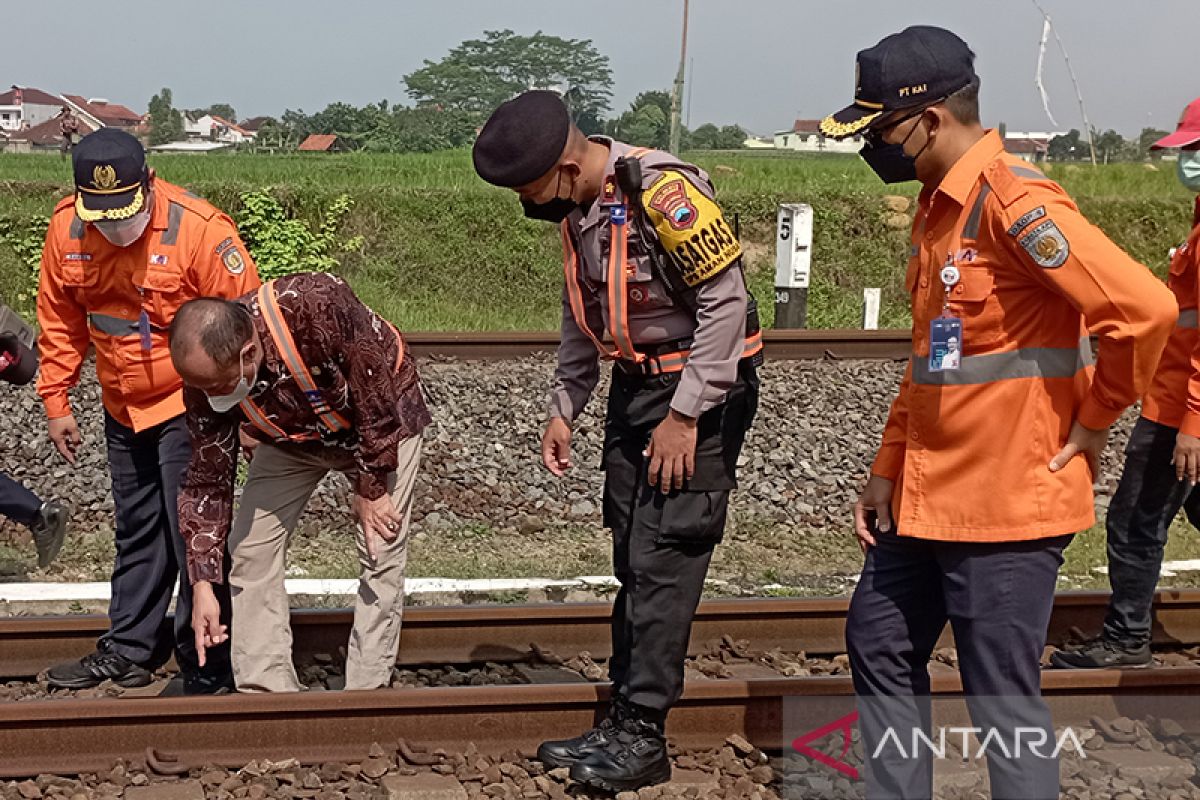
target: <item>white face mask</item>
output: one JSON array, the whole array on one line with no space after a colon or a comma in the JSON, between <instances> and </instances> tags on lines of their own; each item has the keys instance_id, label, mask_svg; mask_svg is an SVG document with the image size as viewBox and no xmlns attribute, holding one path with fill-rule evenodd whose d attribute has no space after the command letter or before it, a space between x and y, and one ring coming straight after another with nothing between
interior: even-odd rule
<instances>
[{"instance_id":1,"label":"white face mask","mask_svg":"<svg viewBox=\"0 0 1200 800\"><path fill-rule=\"evenodd\" d=\"M101 235L116 247L128 247L141 238L151 219L150 209L146 209L125 220L98 220L92 223Z\"/></svg>"},{"instance_id":2,"label":"white face mask","mask_svg":"<svg viewBox=\"0 0 1200 800\"><path fill-rule=\"evenodd\" d=\"M1184 150L1179 153L1177 164L1177 174L1181 184L1191 191L1200 194L1200 150Z\"/></svg>"},{"instance_id":3,"label":"white face mask","mask_svg":"<svg viewBox=\"0 0 1200 800\"><path fill-rule=\"evenodd\" d=\"M245 350L239 356L240 378L233 392L226 395L207 395L208 402L213 410L219 413L225 413L231 410L248 397L251 387L245 376L244 360Z\"/></svg>"}]
</instances>

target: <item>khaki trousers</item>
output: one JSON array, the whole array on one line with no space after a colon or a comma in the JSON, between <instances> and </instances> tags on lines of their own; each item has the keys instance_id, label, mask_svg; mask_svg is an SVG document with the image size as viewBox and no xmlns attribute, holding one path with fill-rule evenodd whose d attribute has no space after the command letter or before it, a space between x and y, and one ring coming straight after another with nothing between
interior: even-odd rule
<instances>
[{"instance_id":1,"label":"khaki trousers","mask_svg":"<svg viewBox=\"0 0 1200 800\"><path fill-rule=\"evenodd\" d=\"M237 688L243 692L298 691L302 689L293 664L289 604L284 582L288 542L308 501L321 479L332 469L353 472L353 461L307 454L290 447L262 443L256 448L229 540L231 559L230 583L232 598L232 665ZM347 655L346 689L372 689L388 686L396 658L402 619L407 541L412 494L422 449L420 435L399 442L397 472L388 476L388 491L404 522L394 542L381 542L377 561L372 562L367 553L364 534L358 526L355 537L360 566L360 579Z\"/></svg>"}]
</instances>

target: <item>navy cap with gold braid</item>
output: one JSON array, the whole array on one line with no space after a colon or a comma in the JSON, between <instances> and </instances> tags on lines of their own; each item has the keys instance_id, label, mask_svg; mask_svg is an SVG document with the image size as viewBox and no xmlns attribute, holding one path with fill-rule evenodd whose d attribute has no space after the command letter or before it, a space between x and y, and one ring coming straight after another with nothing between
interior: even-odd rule
<instances>
[{"instance_id":1,"label":"navy cap with gold braid","mask_svg":"<svg viewBox=\"0 0 1200 800\"><path fill-rule=\"evenodd\" d=\"M821 133L831 138L842 139L862 132L888 112L936 103L971 83L976 77L973 65L974 54L963 40L948 30L931 26L914 26L886 37L873 47L860 51L856 56L855 98L852 104L824 119L819 127Z\"/></svg>"},{"instance_id":2,"label":"navy cap with gold braid","mask_svg":"<svg viewBox=\"0 0 1200 800\"><path fill-rule=\"evenodd\" d=\"M112 128L102 128L84 137L74 148L72 158L76 191L75 206L77 217L86 222L107 219L119 220L131 217L143 208L145 201L143 186L147 175L144 150L141 143L129 133Z\"/></svg>"}]
</instances>

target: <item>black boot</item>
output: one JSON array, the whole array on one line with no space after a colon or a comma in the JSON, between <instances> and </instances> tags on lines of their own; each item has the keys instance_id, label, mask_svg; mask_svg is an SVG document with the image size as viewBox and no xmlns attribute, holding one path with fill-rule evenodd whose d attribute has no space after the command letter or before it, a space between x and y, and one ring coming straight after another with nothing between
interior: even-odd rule
<instances>
[{"instance_id":1,"label":"black boot","mask_svg":"<svg viewBox=\"0 0 1200 800\"><path fill-rule=\"evenodd\" d=\"M77 661L66 662L50 669L46 676L47 682L52 688L71 689L85 689L97 686L106 680L112 680L115 684L127 688L141 687L150 684L153 677L148 670L119 654L110 652L107 640L101 640L95 652Z\"/></svg>"},{"instance_id":2,"label":"black boot","mask_svg":"<svg viewBox=\"0 0 1200 800\"><path fill-rule=\"evenodd\" d=\"M621 695L614 694L604 719L595 727L574 738L544 742L538 747L537 758L549 769L564 767L570 767L576 762L604 748L612 742L616 735L618 725L629 715L627 703Z\"/></svg>"},{"instance_id":3,"label":"black boot","mask_svg":"<svg viewBox=\"0 0 1200 800\"><path fill-rule=\"evenodd\" d=\"M663 731L663 713L634 707L632 715L617 726L616 735L609 745L576 762L571 768L570 777L573 781L614 793L637 790L643 787L665 782L671 778L671 765L667 751L667 744Z\"/></svg>"}]
</instances>

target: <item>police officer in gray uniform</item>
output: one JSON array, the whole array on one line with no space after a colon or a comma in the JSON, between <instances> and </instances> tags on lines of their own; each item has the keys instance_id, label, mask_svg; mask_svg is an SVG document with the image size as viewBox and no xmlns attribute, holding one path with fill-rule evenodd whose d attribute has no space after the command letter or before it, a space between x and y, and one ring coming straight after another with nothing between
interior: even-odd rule
<instances>
[{"instance_id":1,"label":"police officer in gray uniform","mask_svg":"<svg viewBox=\"0 0 1200 800\"><path fill-rule=\"evenodd\" d=\"M572 427L599 381L601 360L613 361L602 464L606 477L603 501L604 524L612 530L614 570L621 585L612 613L611 703L601 724L573 739L543 743L538 756L548 767L570 767L572 780L612 791L626 791L670 779L664 724L668 710L680 697L690 628L713 549L723 535L738 455L757 405L761 335L742 272L740 244L713 198L713 186L704 171L665 152L638 148L603 137L587 137L575 127L562 100L553 92L532 90L498 107L482 130L472 152L476 171L485 181L517 191L527 217L560 224L564 252L564 287L561 339L542 451L543 464L559 477L569 468Z\"/></svg>"}]
</instances>

